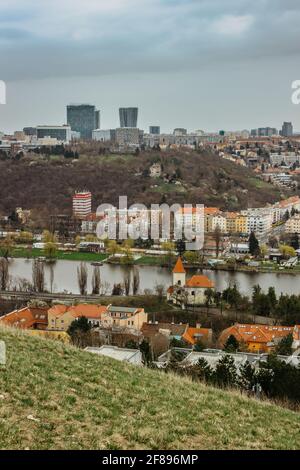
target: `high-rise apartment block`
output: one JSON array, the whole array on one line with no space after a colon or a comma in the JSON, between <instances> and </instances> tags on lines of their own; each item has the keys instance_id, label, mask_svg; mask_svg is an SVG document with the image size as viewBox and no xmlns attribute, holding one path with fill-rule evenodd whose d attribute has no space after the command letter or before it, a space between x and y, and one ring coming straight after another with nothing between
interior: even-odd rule
<instances>
[{"instance_id":1,"label":"high-rise apartment block","mask_svg":"<svg viewBox=\"0 0 300 470\"><path fill-rule=\"evenodd\" d=\"M91 192L84 190L85 191L80 191L76 192L73 196L73 215L76 217L80 218L84 218L91 214L92 206L92 196Z\"/></svg>"},{"instance_id":2,"label":"high-rise apartment block","mask_svg":"<svg viewBox=\"0 0 300 470\"><path fill-rule=\"evenodd\" d=\"M67 105L67 122L71 127L72 131L79 132L82 139L92 139L92 131L100 127L100 111L96 109L94 105L82 104L76 105Z\"/></svg>"},{"instance_id":3,"label":"high-rise apartment block","mask_svg":"<svg viewBox=\"0 0 300 470\"><path fill-rule=\"evenodd\" d=\"M131 107L129 108L119 108L120 126L121 128L128 127L135 128L137 127L138 109L137 107Z\"/></svg>"}]
</instances>

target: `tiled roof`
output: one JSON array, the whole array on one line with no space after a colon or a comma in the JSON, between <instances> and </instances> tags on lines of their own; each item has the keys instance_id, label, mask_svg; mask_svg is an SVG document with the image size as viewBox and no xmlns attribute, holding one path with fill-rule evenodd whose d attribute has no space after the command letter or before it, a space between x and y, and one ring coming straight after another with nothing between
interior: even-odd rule
<instances>
[{"instance_id":1,"label":"tiled roof","mask_svg":"<svg viewBox=\"0 0 300 470\"><path fill-rule=\"evenodd\" d=\"M197 328L189 327L185 332L182 337L182 339L192 345L196 344L199 340L203 339L206 341L208 340L212 333L211 329L203 328Z\"/></svg>"},{"instance_id":2,"label":"tiled roof","mask_svg":"<svg viewBox=\"0 0 300 470\"><path fill-rule=\"evenodd\" d=\"M29 328L36 327L39 325L47 325L48 321L48 317L47 312L48 308L34 308L26 307L19 310L16 310L1 317L0 318L0 322L1 322L7 325L24 329Z\"/></svg>"},{"instance_id":3,"label":"tiled roof","mask_svg":"<svg viewBox=\"0 0 300 470\"><path fill-rule=\"evenodd\" d=\"M230 335L234 335L238 341L241 341L246 343L253 342L261 343L266 344L274 341L274 339L280 339L289 334L293 333L294 327L282 326L259 325L251 324L235 324L222 332L219 338L220 343L224 344Z\"/></svg>"},{"instance_id":4,"label":"tiled roof","mask_svg":"<svg viewBox=\"0 0 300 470\"><path fill-rule=\"evenodd\" d=\"M182 261L180 257L178 257L177 261L173 270L173 273L186 273L185 269L183 265Z\"/></svg>"},{"instance_id":5,"label":"tiled roof","mask_svg":"<svg viewBox=\"0 0 300 470\"><path fill-rule=\"evenodd\" d=\"M186 281L186 287L206 288L212 288L214 287L214 283L208 277L204 275L195 275Z\"/></svg>"}]
</instances>

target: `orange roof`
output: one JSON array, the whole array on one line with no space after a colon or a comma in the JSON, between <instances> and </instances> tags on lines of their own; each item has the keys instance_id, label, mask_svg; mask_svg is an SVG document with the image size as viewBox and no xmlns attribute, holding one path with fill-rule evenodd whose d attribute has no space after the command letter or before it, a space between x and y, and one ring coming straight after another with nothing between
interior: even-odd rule
<instances>
[{"instance_id":1,"label":"orange roof","mask_svg":"<svg viewBox=\"0 0 300 470\"><path fill-rule=\"evenodd\" d=\"M179 209L179 213L184 214L192 214L199 213L200 215L201 211L201 208L197 207L184 207Z\"/></svg>"},{"instance_id":2,"label":"orange roof","mask_svg":"<svg viewBox=\"0 0 300 470\"><path fill-rule=\"evenodd\" d=\"M40 324L41 325L48 325L48 317L47 312L48 308L34 308L26 307L19 310L16 310L1 317L0 318L0 322L1 322L7 325L24 329L35 327Z\"/></svg>"},{"instance_id":3,"label":"orange roof","mask_svg":"<svg viewBox=\"0 0 300 470\"><path fill-rule=\"evenodd\" d=\"M208 277L204 275L193 275L186 283L186 287L206 288L212 288L214 287L214 283Z\"/></svg>"},{"instance_id":4,"label":"orange roof","mask_svg":"<svg viewBox=\"0 0 300 470\"><path fill-rule=\"evenodd\" d=\"M193 345L203 338L204 340L208 340L209 336L211 336L212 332L211 329L205 328L198 328L188 327L185 332L182 336L182 339L189 343Z\"/></svg>"},{"instance_id":5,"label":"orange roof","mask_svg":"<svg viewBox=\"0 0 300 470\"><path fill-rule=\"evenodd\" d=\"M265 344L270 343L275 339L280 339L289 334L293 333L295 327L281 326L260 325L250 324L236 324L224 330L219 337L220 344L224 344L230 335L235 336L237 340L247 343L253 342L257 343L261 343Z\"/></svg>"},{"instance_id":6,"label":"orange roof","mask_svg":"<svg viewBox=\"0 0 300 470\"><path fill-rule=\"evenodd\" d=\"M205 207L204 210L204 214L207 215L211 215L219 212L220 211L219 208L215 207Z\"/></svg>"},{"instance_id":7,"label":"orange roof","mask_svg":"<svg viewBox=\"0 0 300 470\"><path fill-rule=\"evenodd\" d=\"M107 306L100 305L84 304L78 304L80 305L72 306L60 305L56 305L50 309L49 308L49 313L53 314L57 317L60 317L68 311L76 318L83 316L87 318L100 318L102 314L106 313L107 309Z\"/></svg>"},{"instance_id":8,"label":"orange roof","mask_svg":"<svg viewBox=\"0 0 300 470\"><path fill-rule=\"evenodd\" d=\"M177 261L175 265L175 267L174 267L172 272L175 273L186 273L185 269L182 262L181 257L178 257Z\"/></svg>"}]
</instances>

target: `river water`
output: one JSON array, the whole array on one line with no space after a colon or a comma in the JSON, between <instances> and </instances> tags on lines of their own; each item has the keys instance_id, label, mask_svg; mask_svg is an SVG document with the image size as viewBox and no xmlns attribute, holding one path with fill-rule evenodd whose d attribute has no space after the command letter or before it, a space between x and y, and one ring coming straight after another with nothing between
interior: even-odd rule
<instances>
[{"instance_id":1,"label":"river water","mask_svg":"<svg viewBox=\"0 0 300 470\"><path fill-rule=\"evenodd\" d=\"M247 295L251 295L252 289L255 284L259 284L263 290L267 290L272 285L275 289L277 294L283 293L292 294L300 294L300 275L295 275L271 273L254 273L215 271L206 270L202 272L215 282L216 289L220 291L224 289L231 283L236 282L241 292ZM73 261L58 260L50 266L46 262L45 267L46 288L50 291L50 272L53 268L53 292L62 292L66 291L74 294L79 293L77 278L77 268L81 262ZM168 288L172 281L172 276L170 270L164 268L149 266L138 266L140 278L140 293L143 293L146 288L154 292L156 285L163 285ZM124 274L128 268L124 266L105 264L100 267L101 281L104 286L104 294L110 294L114 283L122 283L124 279ZM10 275L13 279L22 278L31 282L32 278L32 260L20 259L11 259L9 270ZM93 267L90 263L86 263L88 270L88 293L91 293L91 284ZM192 275L195 271L189 273Z\"/></svg>"}]
</instances>

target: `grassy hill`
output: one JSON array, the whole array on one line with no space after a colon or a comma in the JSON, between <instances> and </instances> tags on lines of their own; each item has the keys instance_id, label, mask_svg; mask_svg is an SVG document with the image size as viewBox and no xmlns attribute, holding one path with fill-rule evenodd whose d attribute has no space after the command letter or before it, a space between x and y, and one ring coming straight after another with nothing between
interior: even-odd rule
<instances>
[{"instance_id":1,"label":"grassy hill","mask_svg":"<svg viewBox=\"0 0 300 470\"><path fill-rule=\"evenodd\" d=\"M225 392L160 372L139 368L105 358L100 358L91 354L53 341L31 337L23 332L1 328L0 337L7 344L7 366L0 370L0 449L242 449L300 449L300 423L299 414L273 405L246 398L235 392Z\"/></svg>"},{"instance_id":2,"label":"grassy hill","mask_svg":"<svg viewBox=\"0 0 300 470\"><path fill-rule=\"evenodd\" d=\"M100 156L82 154L77 162L61 157L51 157L47 160L40 156L32 156L19 161L0 161L0 174L5 182L6 196L0 202L0 212L6 213L18 207L38 210L38 217L47 219L47 213L71 212L71 197L75 190L86 188L92 190L94 209L101 203L118 204L119 195L128 195L128 204L141 203L148 205L165 201L169 204L178 203L202 203L209 206L216 206L228 210L236 210L249 207L256 207L279 200L281 196L280 191L270 184L259 180L252 170L240 166L221 158L213 152L205 150L197 152L186 152L182 151L142 153L137 156L116 155ZM150 178L147 173L152 163L158 161L162 164L164 174L172 176L176 172L180 184L168 183L162 178ZM26 182L26 191L24 191L24 182Z\"/></svg>"}]
</instances>

